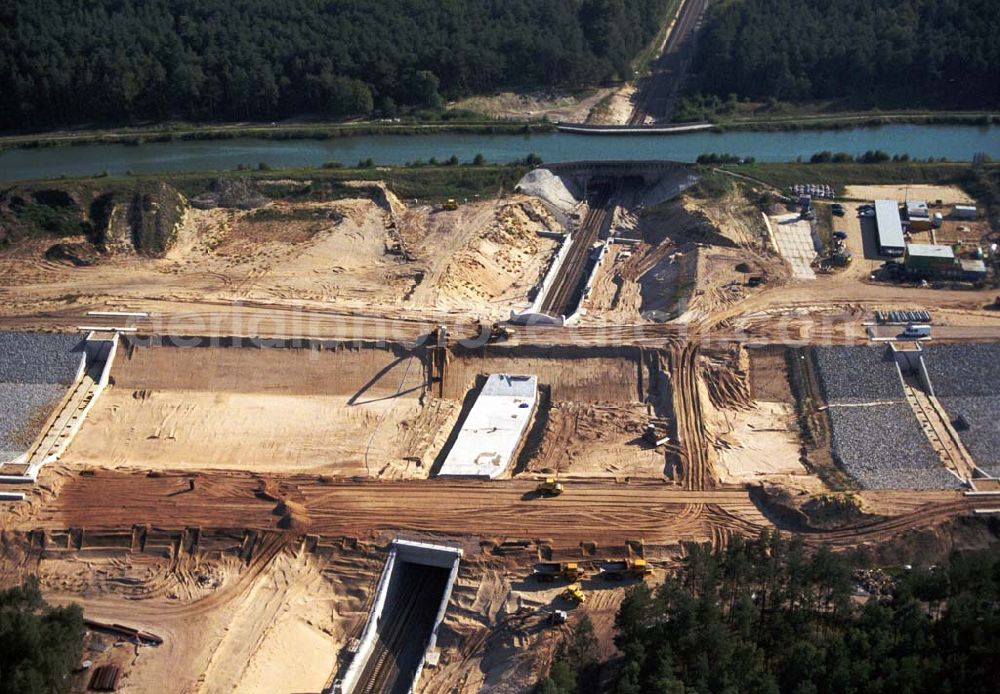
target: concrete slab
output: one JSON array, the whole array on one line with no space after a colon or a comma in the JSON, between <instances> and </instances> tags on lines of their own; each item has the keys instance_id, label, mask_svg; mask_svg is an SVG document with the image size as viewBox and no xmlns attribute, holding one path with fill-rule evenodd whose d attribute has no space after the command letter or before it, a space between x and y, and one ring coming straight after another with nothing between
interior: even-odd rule
<instances>
[{"instance_id":1,"label":"concrete slab","mask_svg":"<svg viewBox=\"0 0 1000 694\"><path fill-rule=\"evenodd\" d=\"M537 376L495 374L490 376L469 413L439 473L440 476L455 476L497 478L507 470L529 424L537 403Z\"/></svg>"},{"instance_id":2,"label":"concrete slab","mask_svg":"<svg viewBox=\"0 0 1000 694\"><path fill-rule=\"evenodd\" d=\"M772 217L772 227L775 240L779 252L791 265L793 277L797 279L812 280L816 277L811 265L818 252L810 221L801 219L798 214L788 214Z\"/></svg>"}]
</instances>

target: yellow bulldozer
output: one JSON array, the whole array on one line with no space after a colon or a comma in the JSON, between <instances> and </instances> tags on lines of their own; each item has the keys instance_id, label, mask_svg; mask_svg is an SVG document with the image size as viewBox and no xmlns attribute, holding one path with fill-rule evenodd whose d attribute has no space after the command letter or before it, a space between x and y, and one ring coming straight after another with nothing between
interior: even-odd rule
<instances>
[{"instance_id":1,"label":"yellow bulldozer","mask_svg":"<svg viewBox=\"0 0 1000 694\"><path fill-rule=\"evenodd\" d=\"M563 485L554 478L550 477L551 478L546 478L536 486L536 492L539 496L546 497L553 497L561 495L563 493L564 489Z\"/></svg>"},{"instance_id":2,"label":"yellow bulldozer","mask_svg":"<svg viewBox=\"0 0 1000 694\"><path fill-rule=\"evenodd\" d=\"M567 587L562 593L560 597L567 600L580 604L585 603L586 597L580 584L574 584Z\"/></svg>"},{"instance_id":3,"label":"yellow bulldozer","mask_svg":"<svg viewBox=\"0 0 1000 694\"><path fill-rule=\"evenodd\" d=\"M454 211L458 209L458 204L456 200L450 197L442 206L443 211Z\"/></svg>"}]
</instances>

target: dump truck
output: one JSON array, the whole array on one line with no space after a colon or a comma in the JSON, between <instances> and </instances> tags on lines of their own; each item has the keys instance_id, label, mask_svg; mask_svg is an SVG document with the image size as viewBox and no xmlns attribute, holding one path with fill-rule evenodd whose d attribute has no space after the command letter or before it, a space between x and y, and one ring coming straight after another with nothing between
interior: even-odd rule
<instances>
[{"instance_id":1,"label":"dump truck","mask_svg":"<svg viewBox=\"0 0 1000 694\"><path fill-rule=\"evenodd\" d=\"M561 595L563 599L572 601L582 605L586 598L581 586L578 584L573 584L564 590Z\"/></svg>"},{"instance_id":2,"label":"dump truck","mask_svg":"<svg viewBox=\"0 0 1000 694\"><path fill-rule=\"evenodd\" d=\"M563 485L554 478L547 478L536 486L536 492L539 496L552 497L558 496L562 494L564 490Z\"/></svg>"},{"instance_id":3,"label":"dump truck","mask_svg":"<svg viewBox=\"0 0 1000 694\"><path fill-rule=\"evenodd\" d=\"M458 202L454 199L450 198L443 204L442 209L446 211L454 211L458 209Z\"/></svg>"},{"instance_id":4,"label":"dump truck","mask_svg":"<svg viewBox=\"0 0 1000 694\"><path fill-rule=\"evenodd\" d=\"M549 562L537 564L534 568L532 576L538 580L543 581L567 580L572 582L581 579L585 574L584 570L575 562Z\"/></svg>"},{"instance_id":5,"label":"dump truck","mask_svg":"<svg viewBox=\"0 0 1000 694\"><path fill-rule=\"evenodd\" d=\"M600 567L599 572L602 577L609 580L636 579L643 579L652 574L652 567L647 563L645 559L638 558L636 559L627 559L619 561L612 561L604 562Z\"/></svg>"}]
</instances>

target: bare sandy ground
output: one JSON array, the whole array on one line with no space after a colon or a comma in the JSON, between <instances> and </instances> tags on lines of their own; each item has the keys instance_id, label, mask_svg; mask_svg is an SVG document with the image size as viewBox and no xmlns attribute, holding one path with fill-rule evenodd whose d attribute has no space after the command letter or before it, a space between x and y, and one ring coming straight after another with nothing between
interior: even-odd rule
<instances>
[{"instance_id":1,"label":"bare sandy ground","mask_svg":"<svg viewBox=\"0 0 1000 694\"><path fill-rule=\"evenodd\" d=\"M929 202L940 200L944 203L961 204L971 204L975 201L960 188L952 186L939 186L919 184L907 185L853 185L845 187L845 193L847 197L866 200L885 199L895 199L901 202L907 199L912 200L923 200Z\"/></svg>"},{"instance_id":2,"label":"bare sandy ground","mask_svg":"<svg viewBox=\"0 0 1000 694\"><path fill-rule=\"evenodd\" d=\"M722 483L751 483L776 475L807 475L806 471L799 459L800 442L795 423L794 407L786 403L757 402L752 410L718 410L714 419L715 445L717 456L715 469Z\"/></svg>"},{"instance_id":3,"label":"bare sandy ground","mask_svg":"<svg viewBox=\"0 0 1000 694\"><path fill-rule=\"evenodd\" d=\"M113 388L105 393L64 459L69 464L136 467L156 469L236 469L262 471L303 471L340 476L375 475L382 477L426 477L437 452L458 416L458 403L438 400L424 408L413 396L354 406L348 405L342 396L295 396L260 393L209 393L183 390L151 392L143 396L132 390Z\"/></svg>"},{"instance_id":4,"label":"bare sandy ground","mask_svg":"<svg viewBox=\"0 0 1000 694\"><path fill-rule=\"evenodd\" d=\"M378 349L332 351L238 348L162 348L136 348L131 357L123 353L112 371L113 384L98 401L63 461L72 464L178 469L236 469L262 471L303 470L338 476L427 477L435 456L458 418L459 402L447 400L423 401L425 374L421 360Z\"/></svg>"},{"instance_id":5,"label":"bare sandy ground","mask_svg":"<svg viewBox=\"0 0 1000 694\"><path fill-rule=\"evenodd\" d=\"M271 203L260 211L188 209L179 228L177 241L163 259L149 259L122 252L105 256L98 265L77 268L43 259L48 242L27 242L0 254L0 289L5 313L35 312L74 303L137 306L149 301L204 302L246 301L359 311L454 310L495 320L508 316L511 303L527 303L527 294L547 265L557 242L536 236L541 225L528 215L540 219L546 214L540 203L524 195L499 202L470 202L451 212L419 207L404 211L399 232L411 253L410 261L386 251L392 244L389 212L369 200L344 200L328 203ZM304 221L298 217L314 213Z\"/></svg>"},{"instance_id":6,"label":"bare sandy ground","mask_svg":"<svg viewBox=\"0 0 1000 694\"><path fill-rule=\"evenodd\" d=\"M118 691L135 694L156 691L201 694L229 691L286 694L321 691L333 680L338 654L365 621L370 593L382 567L382 555L367 548L346 550L328 544L310 552L282 543L275 551L264 542L249 563L239 557L239 535L228 541L223 532L201 539L206 548L194 555L173 556L153 529L142 552L115 545L112 537L88 539L83 551L47 551L36 567L46 599L53 603L81 603L86 617L110 624L119 623L161 636L163 644L138 646L110 635L100 638L104 646L84 652L97 665L109 663L123 667L124 676ZM3 566L4 579L11 579L11 565Z\"/></svg>"},{"instance_id":7,"label":"bare sandy ground","mask_svg":"<svg viewBox=\"0 0 1000 694\"><path fill-rule=\"evenodd\" d=\"M586 122L595 124L610 125L619 125L626 124L631 116L635 105L634 100L637 90L636 86L632 82L612 91L593 107Z\"/></svg>"},{"instance_id":8,"label":"bare sandy ground","mask_svg":"<svg viewBox=\"0 0 1000 694\"><path fill-rule=\"evenodd\" d=\"M663 478L665 461L663 450L657 450L642 439L643 430L649 419L646 406L640 403L599 405L562 402L554 405L548 414L544 434L536 455L528 462L528 472L557 471L564 477Z\"/></svg>"},{"instance_id":9,"label":"bare sandy ground","mask_svg":"<svg viewBox=\"0 0 1000 694\"><path fill-rule=\"evenodd\" d=\"M560 122L585 122L592 110L614 91L610 87L585 91L580 94L549 94L541 93L527 94L504 92L491 96L475 96L453 103L452 108L468 109L494 117L511 119L540 118L544 116L553 121Z\"/></svg>"}]
</instances>

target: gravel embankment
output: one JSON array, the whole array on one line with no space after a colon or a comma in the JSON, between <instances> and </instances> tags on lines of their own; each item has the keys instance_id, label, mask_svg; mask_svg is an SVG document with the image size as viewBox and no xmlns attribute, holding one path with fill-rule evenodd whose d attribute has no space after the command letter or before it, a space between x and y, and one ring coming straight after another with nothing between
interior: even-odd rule
<instances>
[{"instance_id":1,"label":"gravel embankment","mask_svg":"<svg viewBox=\"0 0 1000 694\"><path fill-rule=\"evenodd\" d=\"M16 458L27 450L42 424L67 391L67 387L76 377L83 355L85 340L81 335L34 333L0 332L0 463Z\"/></svg>"},{"instance_id":2,"label":"gravel embankment","mask_svg":"<svg viewBox=\"0 0 1000 694\"><path fill-rule=\"evenodd\" d=\"M925 489L956 488L960 486L959 481L945 469L932 448L908 404L897 403L867 406L844 407L834 406L829 409L832 432L832 449L835 460L865 489Z\"/></svg>"},{"instance_id":3,"label":"gravel embankment","mask_svg":"<svg viewBox=\"0 0 1000 694\"><path fill-rule=\"evenodd\" d=\"M979 467L993 476L1000 476L1000 390L995 395L985 396L957 397L952 396L938 398L953 422L959 415L964 416L969 425L969 429L964 431L956 428L958 435Z\"/></svg>"},{"instance_id":4,"label":"gravel embankment","mask_svg":"<svg viewBox=\"0 0 1000 694\"><path fill-rule=\"evenodd\" d=\"M85 339L79 335L32 333L0 332L0 383L59 383L68 384L74 381L83 353Z\"/></svg>"},{"instance_id":5,"label":"gravel embankment","mask_svg":"<svg viewBox=\"0 0 1000 694\"><path fill-rule=\"evenodd\" d=\"M1000 395L1000 343L970 343L966 344L930 345L924 348L924 361L936 396L940 398L947 397L991 396Z\"/></svg>"},{"instance_id":6,"label":"gravel embankment","mask_svg":"<svg viewBox=\"0 0 1000 694\"><path fill-rule=\"evenodd\" d=\"M0 383L0 461L8 461L16 458L27 450L35 436L39 433L38 429L66 393L66 386L59 384L22 384Z\"/></svg>"},{"instance_id":7,"label":"gravel embankment","mask_svg":"<svg viewBox=\"0 0 1000 694\"><path fill-rule=\"evenodd\" d=\"M892 354L887 347L849 346L833 347L815 347L814 352L822 394L828 403L853 403L902 401L905 397Z\"/></svg>"}]
</instances>

